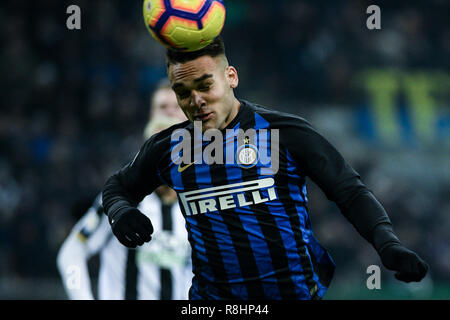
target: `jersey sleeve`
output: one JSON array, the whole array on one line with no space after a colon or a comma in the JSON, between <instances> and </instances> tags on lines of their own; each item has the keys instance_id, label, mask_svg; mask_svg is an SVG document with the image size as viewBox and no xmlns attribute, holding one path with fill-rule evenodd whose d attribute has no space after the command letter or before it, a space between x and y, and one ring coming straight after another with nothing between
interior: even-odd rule
<instances>
[{"instance_id":1,"label":"jersey sleeve","mask_svg":"<svg viewBox=\"0 0 450 320\"><path fill-rule=\"evenodd\" d=\"M132 161L107 180L103 190L103 204L106 214L110 217L114 216L120 211L128 207L136 207L142 200L147 195L153 192L156 188L162 184L157 174L158 150L156 141L158 135L155 135L146 141Z\"/></svg>"},{"instance_id":2,"label":"jersey sleeve","mask_svg":"<svg viewBox=\"0 0 450 320\"><path fill-rule=\"evenodd\" d=\"M379 252L388 245L399 241L392 229L392 224L385 210L373 194L360 179L360 175L349 165L335 147L320 134L304 119L295 117L286 117L280 131L281 144L285 146L298 165L300 173L311 178L321 189L330 200L336 203L342 213L364 239L373 245L375 249Z\"/></svg>"},{"instance_id":3,"label":"jersey sleeve","mask_svg":"<svg viewBox=\"0 0 450 320\"><path fill-rule=\"evenodd\" d=\"M343 205L357 192L361 192L366 188L360 180L360 176L344 159L331 143L330 143L305 120L299 117L287 117L284 122L280 127L280 134L281 142L298 165L299 173L312 179L321 189L330 200Z\"/></svg>"},{"instance_id":4,"label":"jersey sleeve","mask_svg":"<svg viewBox=\"0 0 450 320\"><path fill-rule=\"evenodd\" d=\"M104 245L107 238L111 232L106 220L106 229L104 221L106 217L103 213L101 202L101 196L100 194L85 214L75 225L68 236L64 241L57 254L57 266L62 279L64 288L70 300L90 300L94 299L93 293L91 287L91 281L88 268L88 261L91 256L99 252Z\"/></svg>"}]
</instances>

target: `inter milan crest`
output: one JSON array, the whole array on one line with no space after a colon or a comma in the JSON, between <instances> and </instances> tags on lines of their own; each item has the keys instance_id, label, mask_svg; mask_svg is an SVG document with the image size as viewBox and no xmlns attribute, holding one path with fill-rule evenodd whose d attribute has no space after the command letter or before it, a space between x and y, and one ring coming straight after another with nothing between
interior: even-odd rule
<instances>
[{"instance_id":1,"label":"inter milan crest","mask_svg":"<svg viewBox=\"0 0 450 320\"><path fill-rule=\"evenodd\" d=\"M242 168L248 169L256 165L259 159L259 155L257 147L249 143L249 139L245 137L244 142L244 144L237 149L236 156L236 163Z\"/></svg>"}]
</instances>

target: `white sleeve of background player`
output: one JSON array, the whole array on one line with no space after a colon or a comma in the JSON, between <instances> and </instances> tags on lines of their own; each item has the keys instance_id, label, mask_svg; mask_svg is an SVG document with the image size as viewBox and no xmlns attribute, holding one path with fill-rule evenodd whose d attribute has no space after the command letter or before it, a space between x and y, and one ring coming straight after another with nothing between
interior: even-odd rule
<instances>
[{"instance_id":1,"label":"white sleeve of background player","mask_svg":"<svg viewBox=\"0 0 450 320\"><path fill-rule=\"evenodd\" d=\"M94 204L78 222L71 231L69 235L65 240L58 253L57 260L58 269L61 276L66 293L71 300L93 300L94 298L91 287L91 281L88 268L88 261L91 256L99 252L104 245L111 231L106 215L103 214L99 217L97 210L100 204L101 198L97 198Z\"/></svg>"}]
</instances>

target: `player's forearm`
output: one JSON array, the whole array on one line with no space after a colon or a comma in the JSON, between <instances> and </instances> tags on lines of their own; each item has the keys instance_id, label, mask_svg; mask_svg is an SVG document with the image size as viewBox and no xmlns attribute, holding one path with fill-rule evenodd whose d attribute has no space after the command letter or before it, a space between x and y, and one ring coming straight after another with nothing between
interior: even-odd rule
<instances>
[{"instance_id":1,"label":"player's forearm","mask_svg":"<svg viewBox=\"0 0 450 320\"><path fill-rule=\"evenodd\" d=\"M146 141L137 154L134 159L115 174L108 179L102 191L102 200L106 215L109 217L111 223L111 218L131 208L135 208L143 200L145 196L152 193L161 183L156 174L156 166L155 161L159 158L151 156L159 153L152 149L153 144L156 134L154 137Z\"/></svg>"},{"instance_id":2,"label":"player's forearm","mask_svg":"<svg viewBox=\"0 0 450 320\"><path fill-rule=\"evenodd\" d=\"M400 242L392 229L392 224L384 208L371 192L367 188L366 190L362 190L348 203L342 204L338 204L343 214L352 224L362 237L372 244L375 249L376 249L379 254L383 249L391 244Z\"/></svg>"},{"instance_id":3,"label":"player's forearm","mask_svg":"<svg viewBox=\"0 0 450 320\"><path fill-rule=\"evenodd\" d=\"M137 203L133 200L129 193L122 184L117 174L110 177L107 181L102 192L102 201L105 213L110 219L112 218L122 211L128 208L132 207L136 207Z\"/></svg>"}]
</instances>

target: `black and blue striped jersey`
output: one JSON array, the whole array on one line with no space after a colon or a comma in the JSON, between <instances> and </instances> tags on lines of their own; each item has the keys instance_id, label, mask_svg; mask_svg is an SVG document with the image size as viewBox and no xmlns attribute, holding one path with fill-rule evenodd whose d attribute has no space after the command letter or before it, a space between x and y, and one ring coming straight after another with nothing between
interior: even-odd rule
<instances>
[{"instance_id":1,"label":"black and blue striped jersey","mask_svg":"<svg viewBox=\"0 0 450 320\"><path fill-rule=\"evenodd\" d=\"M310 178L323 190L327 197L344 210L356 195L367 190L356 171L347 163L334 147L305 120L298 116L272 110L240 99L241 104L237 115L222 132L223 136L223 162L208 163L194 158L189 163L177 164L172 155L180 142L172 137L175 130L186 129L194 140L194 124L188 121L178 124L155 135L146 141L132 162L120 170L108 180L103 191L103 203L108 214L119 211L128 206L135 206L147 195L160 185L166 184L176 190L181 209L186 221L188 237L192 250L193 279L190 294L190 299L314 299L323 297L332 278L335 266L328 252L323 248L314 235L309 217L306 178ZM239 130L255 129L255 134L250 141L245 135L245 141L240 141ZM275 129L278 133L277 146L272 133ZM235 155L234 161L226 161L230 154ZM202 141L202 149L212 142ZM276 150L278 164L273 163ZM264 154L270 161L264 161Z\"/></svg>"}]
</instances>

